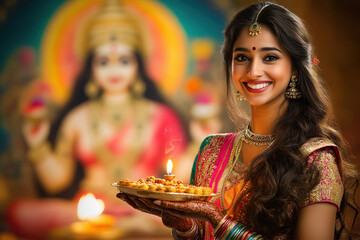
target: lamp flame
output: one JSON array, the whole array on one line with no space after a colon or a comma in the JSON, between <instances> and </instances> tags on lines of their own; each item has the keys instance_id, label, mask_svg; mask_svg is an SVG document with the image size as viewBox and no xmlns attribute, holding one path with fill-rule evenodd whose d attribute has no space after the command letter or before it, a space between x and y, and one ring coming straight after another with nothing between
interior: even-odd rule
<instances>
[{"instance_id":1,"label":"lamp flame","mask_svg":"<svg viewBox=\"0 0 360 240\"><path fill-rule=\"evenodd\" d=\"M103 201L99 199L96 199L94 195L91 193L89 193L81 197L78 203L77 214L79 219L82 220L88 220L93 219L101 215L101 214L104 210L105 206Z\"/></svg>"},{"instance_id":2,"label":"lamp flame","mask_svg":"<svg viewBox=\"0 0 360 240\"><path fill-rule=\"evenodd\" d=\"M171 175L172 170L173 166L173 164L171 160L169 159L167 163L167 171L168 175Z\"/></svg>"}]
</instances>

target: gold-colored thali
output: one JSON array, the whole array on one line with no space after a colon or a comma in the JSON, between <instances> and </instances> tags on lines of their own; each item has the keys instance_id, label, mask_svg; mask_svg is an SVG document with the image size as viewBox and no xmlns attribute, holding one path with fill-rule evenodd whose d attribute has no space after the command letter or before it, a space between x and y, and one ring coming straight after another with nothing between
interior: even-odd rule
<instances>
[{"instance_id":1,"label":"gold-colored thali","mask_svg":"<svg viewBox=\"0 0 360 240\"><path fill-rule=\"evenodd\" d=\"M168 192L163 192L147 190L132 187L126 186L121 186L116 182L111 184L113 185L111 186L117 187L119 191L127 194L139 197L155 199L161 200L172 201L182 201L197 200L206 201L209 197L213 197L217 194L212 193L208 195L200 195L188 193Z\"/></svg>"}]
</instances>

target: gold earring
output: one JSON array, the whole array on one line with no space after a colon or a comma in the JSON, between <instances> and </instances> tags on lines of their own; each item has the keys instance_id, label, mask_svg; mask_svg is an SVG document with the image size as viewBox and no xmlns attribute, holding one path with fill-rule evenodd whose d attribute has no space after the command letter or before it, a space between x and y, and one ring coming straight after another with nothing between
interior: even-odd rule
<instances>
[{"instance_id":1,"label":"gold earring","mask_svg":"<svg viewBox=\"0 0 360 240\"><path fill-rule=\"evenodd\" d=\"M236 94L236 99L240 101L246 101L246 99L238 90Z\"/></svg>"},{"instance_id":2,"label":"gold earring","mask_svg":"<svg viewBox=\"0 0 360 240\"><path fill-rule=\"evenodd\" d=\"M132 91L134 96L139 98L143 96L145 92L146 88L146 86L144 82L141 78L137 78L133 85L132 86Z\"/></svg>"},{"instance_id":3,"label":"gold earring","mask_svg":"<svg viewBox=\"0 0 360 240\"><path fill-rule=\"evenodd\" d=\"M85 94L91 99L95 99L98 95L100 90L98 85L92 80L91 80L87 82L85 86Z\"/></svg>"},{"instance_id":4,"label":"gold earring","mask_svg":"<svg viewBox=\"0 0 360 240\"><path fill-rule=\"evenodd\" d=\"M287 99L300 99L302 96L301 92L296 88L297 77L294 74L291 78L288 89L285 91L285 95Z\"/></svg>"}]
</instances>

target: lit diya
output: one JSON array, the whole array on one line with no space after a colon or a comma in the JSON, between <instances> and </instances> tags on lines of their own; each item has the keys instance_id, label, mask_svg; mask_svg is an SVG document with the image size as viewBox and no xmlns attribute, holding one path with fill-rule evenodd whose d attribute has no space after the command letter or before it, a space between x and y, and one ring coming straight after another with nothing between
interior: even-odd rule
<instances>
[{"instance_id":1,"label":"lit diya","mask_svg":"<svg viewBox=\"0 0 360 240\"><path fill-rule=\"evenodd\" d=\"M207 197L214 196L212 188L208 187L189 185L184 184L181 179L175 179L175 175L172 174L173 163L170 159L167 164L167 174L162 178L155 178L154 176L150 176L145 179L141 178L137 181L132 181L128 179L118 181L112 185L118 187L119 191L132 195L140 197L144 197L164 200L177 201L183 201L195 199L202 200L206 200Z\"/></svg>"}]
</instances>

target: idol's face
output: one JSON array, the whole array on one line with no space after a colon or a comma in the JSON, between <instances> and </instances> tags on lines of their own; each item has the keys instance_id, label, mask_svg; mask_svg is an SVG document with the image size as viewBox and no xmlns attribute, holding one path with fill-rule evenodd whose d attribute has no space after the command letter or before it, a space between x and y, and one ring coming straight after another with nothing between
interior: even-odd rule
<instances>
[{"instance_id":1,"label":"idol's face","mask_svg":"<svg viewBox=\"0 0 360 240\"><path fill-rule=\"evenodd\" d=\"M281 103L286 102L285 93L292 74L292 66L290 57L286 50L281 47L276 37L266 26L262 26L261 33L257 36L249 36L247 28L244 28L239 35L233 46L232 71L232 75L233 81L237 89L246 99L252 107L268 105L276 102Z\"/></svg>"},{"instance_id":2,"label":"idol's face","mask_svg":"<svg viewBox=\"0 0 360 240\"><path fill-rule=\"evenodd\" d=\"M101 45L95 48L94 54L95 53L93 62L92 66L94 79L99 86L104 90L104 93L111 94L116 94L129 91L130 86L132 85L136 78L138 73L138 64L136 58L134 54L134 49L128 45L118 43L114 44L109 44Z\"/></svg>"}]
</instances>

